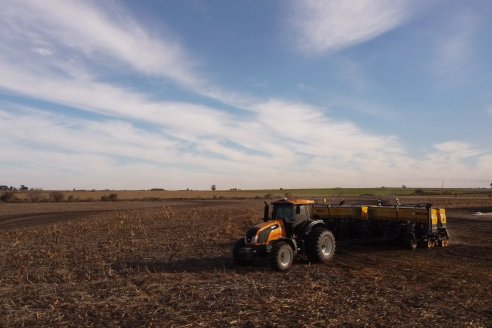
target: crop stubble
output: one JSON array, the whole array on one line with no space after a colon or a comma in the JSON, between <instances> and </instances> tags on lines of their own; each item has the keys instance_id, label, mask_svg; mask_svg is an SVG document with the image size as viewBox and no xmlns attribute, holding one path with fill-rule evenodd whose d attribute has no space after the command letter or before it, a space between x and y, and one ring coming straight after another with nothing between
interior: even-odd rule
<instances>
[{"instance_id":1,"label":"crop stubble","mask_svg":"<svg viewBox=\"0 0 492 328\"><path fill-rule=\"evenodd\" d=\"M451 244L447 249L419 249L414 252L381 245L349 245L340 247L334 261L324 265L310 265L305 258L300 258L288 274L273 273L266 263L260 261L256 266L234 267L230 259L231 244L261 217L262 210L256 201L201 207L165 207L90 214L86 217L61 223L11 229L0 231L1 252L0 257L0 319L5 326L193 326L286 327L330 325L335 326L448 326L486 327L492 320L490 304L492 292L490 235L492 231L490 217L473 217L457 210L450 218Z\"/></svg>"}]
</instances>

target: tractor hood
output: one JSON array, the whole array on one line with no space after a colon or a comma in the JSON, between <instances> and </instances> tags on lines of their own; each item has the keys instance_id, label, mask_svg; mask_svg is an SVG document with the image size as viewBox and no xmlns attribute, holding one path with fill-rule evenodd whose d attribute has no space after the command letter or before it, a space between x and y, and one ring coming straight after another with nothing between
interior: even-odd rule
<instances>
[{"instance_id":1,"label":"tractor hood","mask_svg":"<svg viewBox=\"0 0 492 328\"><path fill-rule=\"evenodd\" d=\"M272 220L265 222L261 223L249 229L246 234L245 239L246 244L263 244L267 243L271 238L269 237L275 237L283 235L285 230L282 220Z\"/></svg>"},{"instance_id":2,"label":"tractor hood","mask_svg":"<svg viewBox=\"0 0 492 328\"><path fill-rule=\"evenodd\" d=\"M259 229L257 230L262 230L262 229L276 225L280 225L281 224L281 220L271 220L269 221L257 224L257 225L253 227Z\"/></svg>"}]
</instances>

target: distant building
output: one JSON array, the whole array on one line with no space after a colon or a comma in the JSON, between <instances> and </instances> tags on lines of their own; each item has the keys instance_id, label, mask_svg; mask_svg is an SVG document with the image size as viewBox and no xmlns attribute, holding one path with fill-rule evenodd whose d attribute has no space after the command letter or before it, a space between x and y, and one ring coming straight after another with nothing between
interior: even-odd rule
<instances>
[{"instance_id":1,"label":"distant building","mask_svg":"<svg viewBox=\"0 0 492 328\"><path fill-rule=\"evenodd\" d=\"M0 190L9 190L9 187L5 185L0 185Z\"/></svg>"}]
</instances>

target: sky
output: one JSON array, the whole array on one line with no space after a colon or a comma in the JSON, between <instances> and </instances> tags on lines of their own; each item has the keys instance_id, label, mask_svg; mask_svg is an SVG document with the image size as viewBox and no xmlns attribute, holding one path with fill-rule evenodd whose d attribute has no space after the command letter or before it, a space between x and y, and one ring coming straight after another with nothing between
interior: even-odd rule
<instances>
[{"instance_id":1,"label":"sky","mask_svg":"<svg viewBox=\"0 0 492 328\"><path fill-rule=\"evenodd\" d=\"M491 1L417 0L270 0L232 1L228 0L132 1L0 0L0 184L48 189L209 189L213 183L220 189L364 187L396 186L423 187L492 187L492 5Z\"/></svg>"}]
</instances>

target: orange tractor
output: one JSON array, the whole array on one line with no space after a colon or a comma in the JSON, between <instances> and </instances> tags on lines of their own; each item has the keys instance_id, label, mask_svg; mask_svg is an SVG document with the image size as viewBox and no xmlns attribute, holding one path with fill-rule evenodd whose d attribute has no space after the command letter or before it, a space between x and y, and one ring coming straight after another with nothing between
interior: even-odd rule
<instances>
[{"instance_id":1,"label":"orange tractor","mask_svg":"<svg viewBox=\"0 0 492 328\"><path fill-rule=\"evenodd\" d=\"M269 257L272 267L278 271L284 271L289 269L298 253L304 251L311 262L327 262L334 256L336 246L334 237L322 220L311 220L312 200L291 200L283 199L272 202L273 208L270 216L269 205L265 203L264 216L264 222L249 229L246 233L245 237L238 240L233 247L233 259L236 264L246 264L257 256Z\"/></svg>"}]
</instances>

